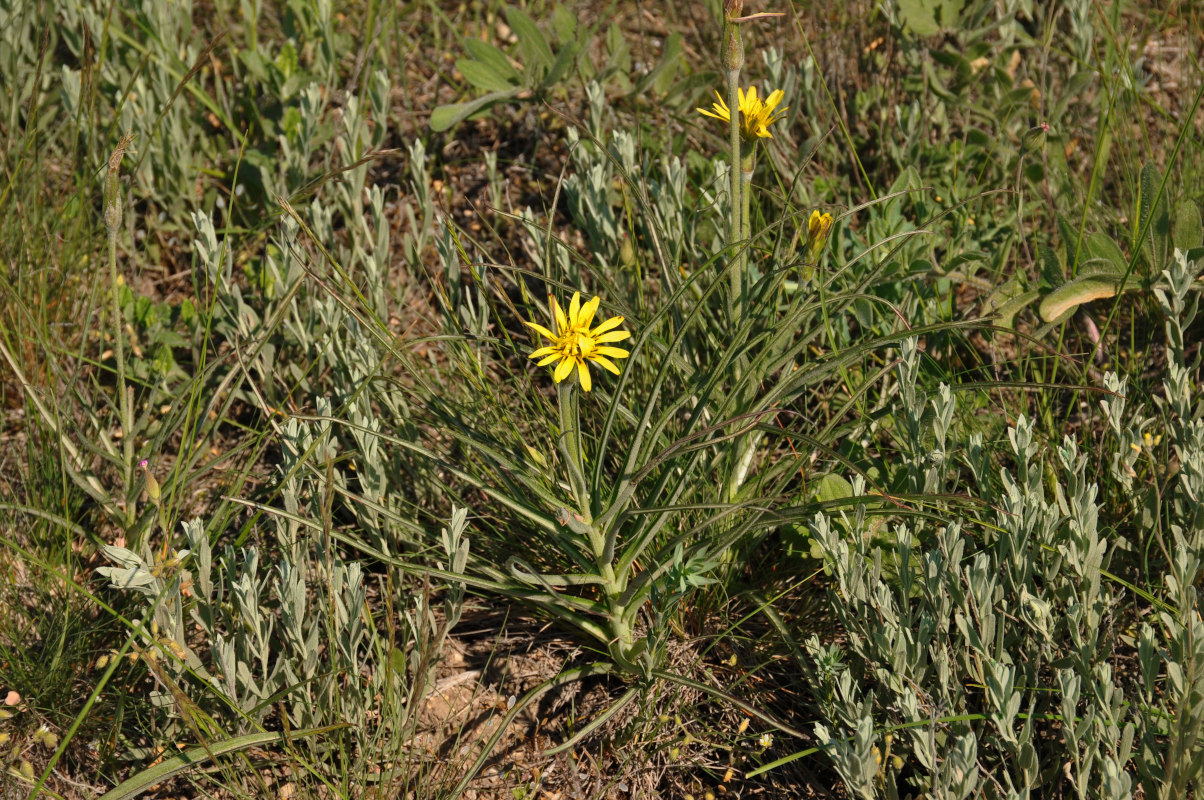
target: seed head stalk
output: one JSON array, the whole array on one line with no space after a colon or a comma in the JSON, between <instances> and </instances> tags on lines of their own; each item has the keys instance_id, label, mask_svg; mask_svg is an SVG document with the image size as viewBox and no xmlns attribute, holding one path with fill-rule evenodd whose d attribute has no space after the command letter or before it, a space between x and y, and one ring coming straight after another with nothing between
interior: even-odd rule
<instances>
[{"instance_id":1,"label":"seed head stalk","mask_svg":"<svg viewBox=\"0 0 1204 800\"><path fill-rule=\"evenodd\" d=\"M726 72L727 84L727 103L730 110L729 137L731 156L730 194L731 198L728 245L732 252L729 270L730 291L729 306L729 316L735 325L742 313L743 277L746 267L746 249L738 243L747 235L745 228L745 209L747 204L742 173L739 88L740 73L745 62L744 50L739 23L733 20L741 16L743 9L743 0L724 0L725 15L721 58Z\"/></svg>"},{"instance_id":2,"label":"seed head stalk","mask_svg":"<svg viewBox=\"0 0 1204 800\"><path fill-rule=\"evenodd\" d=\"M120 423L122 432L124 493L127 528L132 527L135 516L134 504L130 500L129 493L134 481L134 433L131 388L127 386L126 369L119 291L119 279L117 265L117 238L122 220L122 204L119 179L120 165L132 142L133 136L127 133L110 156L103 194L104 204L104 221L107 230L111 307L119 400Z\"/></svg>"}]
</instances>

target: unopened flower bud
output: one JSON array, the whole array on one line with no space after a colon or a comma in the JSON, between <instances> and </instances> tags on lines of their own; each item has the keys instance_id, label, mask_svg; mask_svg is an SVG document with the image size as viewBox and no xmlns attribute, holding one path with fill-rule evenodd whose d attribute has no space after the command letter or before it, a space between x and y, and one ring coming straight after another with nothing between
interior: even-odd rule
<instances>
[{"instance_id":1,"label":"unopened flower bud","mask_svg":"<svg viewBox=\"0 0 1204 800\"><path fill-rule=\"evenodd\" d=\"M808 223L808 234L807 239L808 259L812 264L816 262L826 243L833 225L833 218L831 214L826 212L821 215L819 211L814 209Z\"/></svg>"},{"instance_id":2,"label":"unopened flower bud","mask_svg":"<svg viewBox=\"0 0 1204 800\"><path fill-rule=\"evenodd\" d=\"M623 266L628 267L633 266L636 262L634 246L631 241L630 237L625 237L622 242L619 255L620 262Z\"/></svg>"},{"instance_id":3,"label":"unopened flower bud","mask_svg":"<svg viewBox=\"0 0 1204 800\"><path fill-rule=\"evenodd\" d=\"M122 209L119 178L120 174L120 166L125 155L129 151L134 137L132 133L127 133L121 139L109 158L103 193L104 219L106 227L111 233L119 228L122 218Z\"/></svg>"},{"instance_id":4,"label":"unopened flower bud","mask_svg":"<svg viewBox=\"0 0 1204 800\"><path fill-rule=\"evenodd\" d=\"M107 229L113 231L119 228L122 220L122 209L120 197L118 173L111 170L106 179L104 193L104 221Z\"/></svg>"},{"instance_id":5,"label":"unopened flower bud","mask_svg":"<svg viewBox=\"0 0 1204 800\"><path fill-rule=\"evenodd\" d=\"M155 478L149 469L148 460L144 459L139 462L139 466L143 469L146 477L146 490L151 503L158 507L161 500L161 489Z\"/></svg>"},{"instance_id":6,"label":"unopened flower bud","mask_svg":"<svg viewBox=\"0 0 1204 800\"><path fill-rule=\"evenodd\" d=\"M1024 135L1022 139L1022 152L1026 154L1035 152L1043 149L1046 141L1047 134L1050 128L1048 122L1043 122L1038 125L1028 130Z\"/></svg>"}]
</instances>

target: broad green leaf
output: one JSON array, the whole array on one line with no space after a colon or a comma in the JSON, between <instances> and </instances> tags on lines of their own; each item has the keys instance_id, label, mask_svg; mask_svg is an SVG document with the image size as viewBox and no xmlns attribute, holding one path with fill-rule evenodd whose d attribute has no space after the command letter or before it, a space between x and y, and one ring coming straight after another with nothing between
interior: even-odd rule
<instances>
[{"instance_id":1,"label":"broad green leaf","mask_svg":"<svg viewBox=\"0 0 1204 800\"><path fill-rule=\"evenodd\" d=\"M1140 226L1138 233L1144 230L1145 234L1141 244L1150 258L1149 267L1155 275L1167 264L1171 254L1171 230L1165 194L1155 202L1159 189L1163 185L1162 175L1154 165L1147 163L1142 169L1140 181Z\"/></svg>"},{"instance_id":2,"label":"broad green leaf","mask_svg":"<svg viewBox=\"0 0 1204 800\"><path fill-rule=\"evenodd\" d=\"M556 59L542 83L546 87L550 87L563 78L575 63L579 46L574 42L570 42L562 47L557 54Z\"/></svg>"},{"instance_id":3,"label":"broad green leaf","mask_svg":"<svg viewBox=\"0 0 1204 800\"><path fill-rule=\"evenodd\" d=\"M483 62L466 59L461 59L456 62L456 67L468 82L477 88L489 91L505 91L514 87L516 83Z\"/></svg>"},{"instance_id":4,"label":"broad green leaf","mask_svg":"<svg viewBox=\"0 0 1204 800\"><path fill-rule=\"evenodd\" d=\"M611 24L607 31L606 38L607 62L608 66L625 76L631 71L631 62L630 47L627 38L618 24Z\"/></svg>"},{"instance_id":5,"label":"broad green leaf","mask_svg":"<svg viewBox=\"0 0 1204 800\"><path fill-rule=\"evenodd\" d=\"M1119 277L1105 274L1091 274L1078 277L1049 293L1042 302L1039 309L1042 319L1048 322L1054 322L1061 319L1080 305L1095 300L1113 297L1123 290L1131 290L1138 287L1138 282L1131 280L1122 288Z\"/></svg>"},{"instance_id":6,"label":"broad green leaf","mask_svg":"<svg viewBox=\"0 0 1204 800\"><path fill-rule=\"evenodd\" d=\"M432 111L429 122L432 131L439 132L446 130L470 116L495 104L511 98L520 93L521 87L515 87L506 91L492 92L471 101L440 106Z\"/></svg>"},{"instance_id":7,"label":"broad green leaf","mask_svg":"<svg viewBox=\"0 0 1204 800\"><path fill-rule=\"evenodd\" d=\"M541 72L545 72L552 67L554 59L551 49L546 39L533 20L526 12L514 7L507 7L505 12L508 22L518 39L520 49L524 57L524 66L528 71L539 65Z\"/></svg>"},{"instance_id":8,"label":"broad green leaf","mask_svg":"<svg viewBox=\"0 0 1204 800\"><path fill-rule=\"evenodd\" d=\"M816 491L816 499L821 502L826 502L845 499L853 497L853 487L846 479L835 473L827 473L820 481Z\"/></svg>"},{"instance_id":9,"label":"broad green leaf","mask_svg":"<svg viewBox=\"0 0 1204 800\"><path fill-rule=\"evenodd\" d=\"M898 10L900 19L903 24L904 29L919 37L927 37L937 35L942 28L937 22L935 15L934 3L929 0L898 0Z\"/></svg>"},{"instance_id":10,"label":"broad green leaf","mask_svg":"<svg viewBox=\"0 0 1204 800\"><path fill-rule=\"evenodd\" d=\"M1061 213L1056 216L1056 222L1062 242L1065 258L1061 260L1064 268L1061 279L1071 276L1077 275L1078 267L1084 257L1081 231L1070 223Z\"/></svg>"},{"instance_id":11,"label":"broad green leaf","mask_svg":"<svg viewBox=\"0 0 1204 800\"><path fill-rule=\"evenodd\" d=\"M390 649L388 661L390 669L396 677L404 677L407 673L407 661L404 650L395 646Z\"/></svg>"},{"instance_id":12,"label":"broad green leaf","mask_svg":"<svg viewBox=\"0 0 1204 800\"><path fill-rule=\"evenodd\" d=\"M1187 252L1200 247L1204 242L1204 227L1201 222L1201 215L1198 207L1192 200L1184 200L1176 210L1172 236L1174 247Z\"/></svg>"},{"instance_id":13,"label":"broad green leaf","mask_svg":"<svg viewBox=\"0 0 1204 800\"><path fill-rule=\"evenodd\" d=\"M515 83L522 83L522 75L513 65L504 52L492 44L475 39L469 38L464 40L465 49L473 59L482 63L491 68L494 72L503 76L508 80Z\"/></svg>"},{"instance_id":14,"label":"broad green leaf","mask_svg":"<svg viewBox=\"0 0 1204 800\"><path fill-rule=\"evenodd\" d=\"M569 10L567 4L560 3L555 6L552 15L552 27L556 34L558 43L563 44L576 40L577 20L575 14Z\"/></svg>"},{"instance_id":15,"label":"broad green leaf","mask_svg":"<svg viewBox=\"0 0 1204 800\"><path fill-rule=\"evenodd\" d=\"M1065 280L1066 274L1065 263L1056 250L1047 244L1038 244L1041 268L1040 272L1042 282L1050 287L1058 285Z\"/></svg>"},{"instance_id":16,"label":"broad green leaf","mask_svg":"<svg viewBox=\"0 0 1204 800\"><path fill-rule=\"evenodd\" d=\"M1086 250L1090 257L1096 261L1093 267L1115 273L1118 279L1127 271L1128 260L1113 240L1105 234L1095 233L1087 237L1085 244Z\"/></svg>"},{"instance_id":17,"label":"broad green leaf","mask_svg":"<svg viewBox=\"0 0 1204 800\"><path fill-rule=\"evenodd\" d=\"M1150 163L1146 163L1142 168L1140 175L1139 193L1139 213L1137 219L1140 230L1145 227L1153 207L1153 202L1158 190L1160 182L1160 176L1157 169Z\"/></svg>"}]
</instances>

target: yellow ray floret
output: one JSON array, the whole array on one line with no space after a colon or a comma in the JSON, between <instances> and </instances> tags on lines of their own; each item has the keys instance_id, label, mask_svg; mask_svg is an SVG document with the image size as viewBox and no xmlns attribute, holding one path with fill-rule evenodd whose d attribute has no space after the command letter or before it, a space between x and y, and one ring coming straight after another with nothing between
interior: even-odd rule
<instances>
[{"instance_id":1,"label":"yellow ray floret","mask_svg":"<svg viewBox=\"0 0 1204 800\"><path fill-rule=\"evenodd\" d=\"M579 292L575 292L566 315L554 297L550 297L556 325L556 333L534 322L525 323L552 343L533 351L529 358L540 359L537 366L546 366L557 362L553 375L555 382L559 383L569 376L575 367L583 391L590 392L592 384L587 362L593 362L615 375L621 372L611 359L627 358L630 352L610 345L628 338L630 332L616 329L625 320L621 316L612 317L591 328L600 300L596 297L582 305Z\"/></svg>"},{"instance_id":2,"label":"yellow ray floret","mask_svg":"<svg viewBox=\"0 0 1204 800\"><path fill-rule=\"evenodd\" d=\"M741 136L747 141L754 141L759 138L773 138L767 127L783 117L788 107L776 108L784 97L784 93L781 89L773 91L763 102L758 96L756 86L749 88L747 92L738 88L739 108L741 116ZM723 98L716 92L718 102L713 104L713 111L697 108L704 115L730 122L730 110Z\"/></svg>"}]
</instances>

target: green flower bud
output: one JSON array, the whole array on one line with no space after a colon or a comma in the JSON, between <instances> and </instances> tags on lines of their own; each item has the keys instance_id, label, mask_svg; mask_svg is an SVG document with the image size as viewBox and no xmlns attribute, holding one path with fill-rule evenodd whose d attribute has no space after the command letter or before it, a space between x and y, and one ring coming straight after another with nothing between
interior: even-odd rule
<instances>
[{"instance_id":1,"label":"green flower bud","mask_svg":"<svg viewBox=\"0 0 1204 800\"><path fill-rule=\"evenodd\" d=\"M622 242L619 255L621 264L626 267L634 266L636 262L635 251L632 243L630 237L625 237Z\"/></svg>"},{"instance_id":2,"label":"green flower bud","mask_svg":"<svg viewBox=\"0 0 1204 800\"><path fill-rule=\"evenodd\" d=\"M160 506L161 498L161 489L155 478L149 470L148 461L144 458L138 465L143 469L146 476L146 490L151 503L158 507Z\"/></svg>"},{"instance_id":3,"label":"green flower bud","mask_svg":"<svg viewBox=\"0 0 1204 800\"><path fill-rule=\"evenodd\" d=\"M111 231L119 228L122 220L122 208L120 198L119 183L117 171L113 170L108 173L105 184L104 197L104 221L107 229Z\"/></svg>"},{"instance_id":4,"label":"green flower bud","mask_svg":"<svg viewBox=\"0 0 1204 800\"><path fill-rule=\"evenodd\" d=\"M808 223L808 235L807 239L808 259L812 264L816 262L826 243L832 228L834 220L831 214L826 212L822 214L814 209Z\"/></svg>"},{"instance_id":5,"label":"green flower bud","mask_svg":"<svg viewBox=\"0 0 1204 800\"><path fill-rule=\"evenodd\" d=\"M1050 128L1048 122L1043 122L1038 125L1028 130L1022 138L1021 149L1023 154L1029 154L1043 149L1046 142L1047 134Z\"/></svg>"},{"instance_id":6,"label":"green flower bud","mask_svg":"<svg viewBox=\"0 0 1204 800\"><path fill-rule=\"evenodd\" d=\"M130 149L134 137L132 133L127 133L119 142L109 159L103 194L104 218L106 228L111 232L115 231L121 224L122 216L122 209L119 178L120 172L120 166L125 155Z\"/></svg>"}]
</instances>

